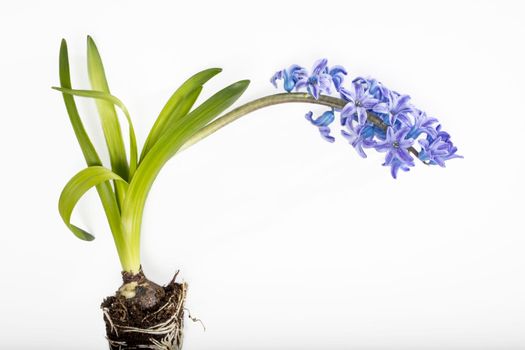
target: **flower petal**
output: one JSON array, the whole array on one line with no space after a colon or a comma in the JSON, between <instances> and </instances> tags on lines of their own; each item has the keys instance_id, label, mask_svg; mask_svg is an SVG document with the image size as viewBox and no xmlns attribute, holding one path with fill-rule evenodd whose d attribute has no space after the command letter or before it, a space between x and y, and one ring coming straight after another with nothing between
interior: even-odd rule
<instances>
[{"instance_id":1,"label":"flower petal","mask_svg":"<svg viewBox=\"0 0 525 350\"><path fill-rule=\"evenodd\" d=\"M334 65L336 66L331 66L333 67L329 70L329 74L332 76L337 75L347 75L347 72L345 68L339 65Z\"/></svg>"},{"instance_id":2,"label":"flower petal","mask_svg":"<svg viewBox=\"0 0 525 350\"><path fill-rule=\"evenodd\" d=\"M347 101L354 103L355 103L355 92L347 89L343 87L341 87L339 91L342 98Z\"/></svg>"},{"instance_id":3,"label":"flower petal","mask_svg":"<svg viewBox=\"0 0 525 350\"><path fill-rule=\"evenodd\" d=\"M364 125L366 123L367 117L367 113L365 108L361 107L357 107L358 121L358 122L360 125Z\"/></svg>"},{"instance_id":4,"label":"flower petal","mask_svg":"<svg viewBox=\"0 0 525 350\"><path fill-rule=\"evenodd\" d=\"M284 83L284 88L287 92L291 92L296 86L296 81L290 73L286 70L283 71Z\"/></svg>"},{"instance_id":5,"label":"flower petal","mask_svg":"<svg viewBox=\"0 0 525 350\"><path fill-rule=\"evenodd\" d=\"M323 138L324 139L329 142L332 143L336 140L335 139L334 137L330 135L330 128L325 126L321 126L323 127L319 127L319 129L320 133Z\"/></svg>"},{"instance_id":6,"label":"flower petal","mask_svg":"<svg viewBox=\"0 0 525 350\"><path fill-rule=\"evenodd\" d=\"M377 103L377 104L373 106L372 110L377 113L383 114L387 114L389 112L389 108L387 104L383 102L381 103Z\"/></svg>"},{"instance_id":7,"label":"flower petal","mask_svg":"<svg viewBox=\"0 0 525 350\"><path fill-rule=\"evenodd\" d=\"M281 70L279 71L278 71L271 77L270 81L274 86L276 88L278 87L276 81L277 80L281 80L283 77L283 71Z\"/></svg>"},{"instance_id":8,"label":"flower petal","mask_svg":"<svg viewBox=\"0 0 525 350\"><path fill-rule=\"evenodd\" d=\"M307 89L310 94L317 100L319 98L319 94L320 94L319 88L317 84L308 84Z\"/></svg>"},{"instance_id":9,"label":"flower petal","mask_svg":"<svg viewBox=\"0 0 525 350\"><path fill-rule=\"evenodd\" d=\"M322 73L325 69L327 66L327 62L328 62L326 58L322 58L324 59L320 59L315 62L312 69L312 75L318 75Z\"/></svg>"},{"instance_id":10,"label":"flower petal","mask_svg":"<svg viewBox=\"0 0 525 350\"><path fill-rule=\"evenodd\" d=\"M407 163L409 164L413 162L413 159L409 154L407 150L402 148L398 148L396 153L397 153L398 158L405 163Z\"/></svg>"},{"instance_id":11,"label":"flower petal","mask_svg":"<svg viewBox=\"0 0 525 350\"><path fill-rule=\"evenodd\" d=\"M295 84L295 90L298 91L303 88L307 86L308 84L308 82L306 78L300 78ZM292 90L288 91L289 92Z\"/></svg>"},{"instance_id":12,"label":"flower petal","mask_svg":"<svg viewBox=\"0 0 525 350\"><path fill-rule=\"evenodd\" d=\"M331 111L326 111L320 116L316 119L314 120L310 114L310 119L309 119L313 125L320 127L323 126L327 126L331 124L334 121L335 117L334 113L330 110ZM310 111L307 115L311 113Z\"/></svg>"},{"instance_id":13,"label":"flower petal","mask_svg":"<svg viewBox=\"0 0 525 350\"><path fill-rule=\"evenodd\" d=\"M390 151L388 151L385 157L385 164L391 164L392 160L394 157L394 152Z\"/></svg>"},{"instance_id":14,"label":"flower petal","mask_svg":"<svg viewBox=\"0 0 525 350\"><path fill-rule=\"evenodd\" d=\"M364 151L362 147L362 145L361 143L357 143L354 147L354 148L357 152L362 158L367 158L367 154Z\"/></svg>"},{"instance_id":15,"label":"flower petal","mask_svg":"<svg viewBox=\"0 0 525 350\"><path fill-rule=\"evenodd\" d=\"M351 102L350 102L346 104L341 111L341 117L345 119L345 120L349 118L352 119L356 112L356 108L355 105ZM344 122L343 125L345 124Z\"/></svg>"}]
</instances>

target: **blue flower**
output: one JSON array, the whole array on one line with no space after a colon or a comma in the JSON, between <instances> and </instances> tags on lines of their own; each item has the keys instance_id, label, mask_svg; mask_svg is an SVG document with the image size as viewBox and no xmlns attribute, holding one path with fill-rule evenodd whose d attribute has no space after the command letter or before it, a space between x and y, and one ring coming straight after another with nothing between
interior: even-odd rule
<instances>
[{"instance_id":1,"label":"blue flower","mask_svg":"<svg viewBox=\"0 0 525 350\"><path fill-rule=\"evenodd\" d=\"M367 110L375 111L375 107L379 104L378 100L368 93L366 84L363 84L359 81L354 81L349 89L342 87L340 90L341 97L348 102L343 108L341 112L341 124L345 126L347 119L353 119L357 114L357 119L361 125L365 123L367 119ZM379 112L383 110L382 106L380 106Z\"/></svg>"},{"instance_id":2,"label":"blue flower","mask_svg":"<svg viewBox=\"0 0 525 350\"><path fill-rule=\"evenodd\" d=\"M369 93L371 94L376 98L382 103L388 104L389 100L390 93L391 93L389 89L386 87L380 82L375 79L371 78L368 79L369 89Z\"/></svg>"},{"instance_id":3,"label":"blue flower","mask_svg":"<svg viewBox=\"0 0 525 350\"><path fill-rule=\"evenodd\" d=\"M311 71L297 65L292 65L287 69L276 72L270 80L277 87L276 80L284 80L283 87L287 92L305 90L317 100L322 93L330 95L333 87L345 104L341 109L331 109L314 119L312 111L304 116L309 122L317 127L324 140L334 142L330 127L338 112L342 127L341 134L354 148L361 157L366 158L365 148L371 148L386 154L383 166L389 166L393 178L397 177L399 171L409 171L415 164L411 152L425 164L445 166L445 162L450 159L463 157L456 154L457 149L450 140L450 135L441 129L437 119L429 116L412 104L409 95L401 94L386 87L376 79L357 77L347 87L343 86L347 72L342 66L329 67L326 58L315 62ZM415 145L419 145L419 149L415 150Z\"/></svg>"},{"instance_id":4,"label":"blue flower","mask_svg":"<svg viewBox=\"0 0 525 350\"><path fill-rule=\"evenodd\" d=\"M395 157L390 164L383 163L383 166L390 166L391 168L391 176L395 179L397 179L397 174L399 170L400 169L406 172L410 170L410 166L414 166L414 163L410 164L404 163L399 160Z\"/></svg>"},{"instance_id":5,"label":"blue flower","mask_svg":"<svg viewBox=\"0 0 525 350\"><path fill-rule=\"evenodd\" d=\"M309 122L318 127L320 133L323 138L327 141L331 143L335 141L334 137L330 135L330 130L329 125L333 122L335 118L333 110L324 112L321 116L320 115L317 119L313 119L313 112L309 112L304 116Z\"/></svg>"},{"instance_id":6,"label":"blue flower","mask_svg":"<svg viewBox=\"0 0 525 350\"><path fill-rule=\"evenodd\" d=\"M410 103L410 96L406 95L401 95L397 92L391 91L390 94L390 104L389 108L390 118L389 123L393 126L398 120L404 125L410 125L410 115L415 112L414 108Z\"/></svg>"},{"instance_id":7,"label":"blue flower","mask_svg":"<svg viewBox=\"0 0 525 350\"><path fill-rule=\"evenodd\" d=\"M354 82L359 83L365 85L368 92L370 94L375 98L381 103L385 104L387 107L390 103L390 90L387 88L380 82L373 78L365 78L359 77L355 79L354 78ZM387 109L384 113L388 113Z\"/></svg>"},{"instance_id":8,"label":"blue flower","mask_svg":"<svg viewBox=\"0 0 525 350\"><path fill-rule=\"evenodd\" d=\"M322 92L327 94L331 94L332 78L328 71L327 64L327 59L320 59L314 63L311 75L302 75L295 85L295 89L298 90L304 87L306 87L309 94L313 96L316 100Z\"/></svg>"},{"instance_id":9,"label":"blue flower","mask_svg":"<svg viewBox=\"0 0 525 350\"><path fill-rule=\"evenodd\" d=\"M271 77L270 82L277 88L277 80L284 80L283 88L288 92L295 90L298 91L304 88L311 95L317 100L322 92L323 93L330 95L332 86L334 86L336 91L339 91L341 87L347 72L344 67L337 65L329 69L327 59L320 59L313 64L311 74L304 68L298 65L292 65L287 69L278 71Z\"/></svg>"},{"instance_id":10,"label":"blue flower","mask_svg":"<svg viewBox=\"0 0 525 350\"><path fill-rule=\"evenodd\" d=\"M332 81L337 92L339 92L341 87L344 80L344 76L348 74L345 68L341 66L337 65L329 69L328 73L331 77Z\"/></svg>"},{"instance_id":11,"label":"blue flower","mask_svg":"<svg viewBox=\"0 0 525 350\"><path fill-rule=\"evenodd\" d=\"M385 161L384 165L391 165L394 159L399 160L403 165L414 166L413 159L408 152L408 148L410 148L415 141L412 139L407 139L406 137L410 130L410 128L405 128L395 131L392 127L388 127L386 132L385 139L376 143L374 147L378 152L386 152Z\"/></svg>"},{"instance_id":12,"label":"blue flower","mask_svg":"<svg viewBox=\"0 0 525 350\"><path fill-rule=\"evenodd\" d=\"M308 75L306 69L298 65L293 64L287 69L282 70L278 71L271 77L270 81L277 89L277 85L276 81L279 80L284 79L283 87L287 92L291 92L295 88L298 81L302 79Z\"/></svg>"},{"instance_id":13,"label":"blue flower","mask_svg":"<svg viewBox=\"0 0 525 350\"><path fill-rule=\"evenodd\" d=\"M436 128L437 136L434 138L428 134L426 139L421 139L418 141L421 146L421 150L419 153L418 158L423 161L433 165L436 164L442 167L445 167L445 161L454 158L462 158L464 157L456 154L457 149L450 140L450 136L447 132L441 131L441 124Z\"/></svg>"},{"instance_id":14,"label":"blue flower","mask_svg":"<svg viewBox=\"0 0 525 350\"><path fill-rule=\"evenodd\" d=\"M347 119L346 126L348 130L341 130L341 133L355 149L362 158L366 158L367 156L363 149L363 148L370 148L374 146L375 142L373 139L375 133L374 131L375 127L369 123L361 124L357 123L352 119Z\"/></svg>"},{"instance_id":15,"label":"blue flower","mask_svg":"<svg viewBox=\"0 0 525 350\"><path fill-rule=\"evenodd\" d=\"M411 126L411 129L407 137L410 138L416 139L420 134L425 133L433 138L437 138L438 131L432 126L439 121L436 118L428 117L426 113L422 111L417 111L414 116L414 122Z\"/></svg>"}]
</instances>

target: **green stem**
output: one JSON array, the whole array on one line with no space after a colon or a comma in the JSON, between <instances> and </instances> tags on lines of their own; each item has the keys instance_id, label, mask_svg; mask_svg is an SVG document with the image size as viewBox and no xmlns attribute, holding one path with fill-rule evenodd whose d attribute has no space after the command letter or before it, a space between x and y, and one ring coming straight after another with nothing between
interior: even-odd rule
<instances>
[{"instance_id":1,"label":"green stem","mask_svg":"<svg viewBox=\"0 0 525 350\"><path fill-rule=\"evenodd\" d=\"M286 103L308 103L324 105L330 107L340 109L346 104L344 100L327 96L320 96L318 100L305 93L280 93L259 98L236 108L210 123L196 133L182 146L180 150L183 150L196 143L243 116L259 109L270 106Z\"/></svg>"},{"instance_id":2,"label":"green stem","mask_svg":"<svg viewBox=\"0 0 525 350\"><path fill-rule=\"evenodd\" d=\"M225 114L207 125L196 133L181 147L180 151L185 149L196 143L243 116L259 109L270 106L287 103L308 103L322 105L336 109L341 109L348 103L345 100L334 97L321 95L318 100L306 93L280 93L260 98L247 103ZM367 120L384 130L389 126L377 116L368 112ZM409 151L417 156L418 152L410 146Z\"/></svg>"}]
</instances>

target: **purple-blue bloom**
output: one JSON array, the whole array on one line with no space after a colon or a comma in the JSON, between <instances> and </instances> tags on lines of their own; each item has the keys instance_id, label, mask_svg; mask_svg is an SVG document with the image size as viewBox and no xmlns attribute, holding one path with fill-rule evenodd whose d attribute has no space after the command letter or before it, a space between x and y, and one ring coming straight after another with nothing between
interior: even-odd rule
<instances>
[{"instance_id":1,"label":"purple-blue bloom","mask_svg":"<svg viewBox=\"0 0 525 350\"><path fill-rule=\"evenodd\" d=\"M341 87L344 80L344 76L346 76L347 72L344 67L338 65L331 67L328 73L330 75L336 91L339 92Z\"/></svg>"},{"instance_id":2,"label":"purple-blue bloom","mask_svg":"<svg viewBox=\"0 0 525 350\"><path fill-rule=\"evenodd\" d=\"M299 91L304 88L311 95L317 100L322 92L330 96L332 85L338 92L347 74L346 68L337 65L329 68L327 59L320 59L313 64L311 74L304 68L298 65L292 65L287 69L279 70L270 78L270 82L277 88L277 80L284 80L283 85L285 91L290 92L294 90Z\"/></svg>"},{"instance_id":3,"label":"purple-blue bloom","mask_svg":"<svg viewBox=\"0 0 525 350\"><path fill-rule=\"evenodd\" d=\"M390 167L392 177L397 178L398 170L407 171L416 164L409 151L425 164L445 166L447 160L464 157L456 154L457 149L453 144L448 133L442 130L437 119L429 116L413 105L409 96L389 89L376 79L357 77L346 88L344 84L347 73L345 68L337 65L330 68L326 59L322 59L315 62L311 72L300 66L293 65L274 74L270 81L277 87L276 80L284 80L283 88L288 92L304 89L317 100L322 93L330 95L333 87L345 104L342 109L330 110L314 119L313 112L309 112L304 116L309 122L317 127L324 140L334 142L330 127L335 118L335 113L340 113L341 134L356 150L361 157L366 158L365 148L374 149L380 152L386 153L383 165ZM420 145L420 150L415 149L415 145Z\"/></svg>"},{"instance_id":4,"label":"purple-blue bloom","mask_svg":"<svg viewBox=\"0 0 525 350\"><path fill-rule=\"evenodd\" d=\"M318 99L321 92L323 92L327 94L331 94L332 77L328 72L327 67L328 59L321 59L315 62L310 75L304 75L300 77L295 86L296 90L306 87L309 94L313 96L316 99Z\"/></svg>"},{"instance_id":5,"label":"purple-blue bloom","mask_svg":"<svg viewBox=\"0 0 525 350\"><path fill-rule=\"evenodd\" d=\"M368 93L366 85L359 82L354 81L349 89L342 87L340 90L341 97L348 102L343 108L341 112L341 124L345 125L347 120L354 118L357 114L357 119L361 125L367 121L367 110L375 111L375 107L379 104L378 100Z\"/></svg>"},{"instance_id":6,"label":"purple-blue bloom","mask_svg":"<svg viewBox=\"0 0 525 350\"><path fill-rule=\"evenodd\" d=\"M366 81L368 85L368 92L382 103L388 105L390 101L390 90L387 88L380 82L375 79L371 78L369 78L364 81Z\"/></svg>"},{"instance_id":7,"label":"purple-blue bloom","mask_svg":"<svg viewBox=\"0 0 525 350\"><path fill-rule=\"evenodd\" d=\"M414 166L413 159L408 152L408 148L410 148L415 141L412 139L407 139L406 137L410 130L410 128L403 128L396 131L391 127L388 126L385 139L376 143L374 147L378 152L386 152L385 161L385 165L390 165L395 158L403 164L409 166Z\"/></svg>"},{"instance_id":8,"label":"purple-blue bloom","mask_svg":"<svg viewBox=\"0 0 525 350\"><path fill-rule=\"evenodd\" d=\"M428 117L426 113L422 111L417 111L414 115L414 123L411 124L411 129L407 137L415 139L423 133L430 136L434 138L437 137L438 132L433 125L439 121L436 118Z\"/></svg>"},{"instance_id":9,"label":"purple-blue bloom","mask_svg":"<svg viewBox=\"0 0 525 350\"><path fill-rule=\"evenodd\" d=\"M391 170L391 176L395 179L397 179L397 174L399 170L400 169L406 172L410 170L410 166L414 166L414 164L410 165L407 165L407 164L400 161L396 158L395 157L390 164L383 163L383 166L390 166Z\"/></svg>"},{"instance_id":10,"label":"purple-blue bloom","mask_svg":"<svg viewBox=\"0 0 525 350\"><path fill-rule=\"evenodd\" d=\"M277 89L277 85L276 81L279 80L284 79L283 86L286 92L291 92L295 88L298 81L307 75L306 69L300 66L294 64L287 69L282 70L278 71L271 77L270 81Z\"/></svg>"},{"instance_id":11,"label":"purple-blue bloom","mask_svg":"<svg viewBox=\"0 0 525 350\"><path fill-rule=\"evenodd\" d=\"M457 147L454 146L450 139L450 135L447 133L441 130L441 124L436 129L438 135L434 138L428 134L426 139L421 139L418 141L421 146L421 150L418 156L419 159L430 164L436 164L442 167L445 167L445 161L454 158L463 158L463 156L457 155Z\"/></svg>"},{"instance_id":12,"label":"purple-blue bloom","mask_svg":"<svg viewBox=\"0 0 525 350\"><path fill-rule=\"evenodd\" d=\"M390 117L389 124L393 126L398 120L405 126L410 124L410 115L415 112L414 108L410 103L410 96L406 95L401 95L396 92L392 91L390 93L390 104L389 109Z\"/></svg>"},{"instance_id":13,"label":"purple-blue bloom","mask_svg":"<svg viewBox=\"0 0 525 350\"><path fill-rule=\"evenodd\" d=\"M318 127L320 133L323 138L324 139L329 142L334 142L335 138L330 135L330 130L329 125L335 120L334 112L332 110L324 112L321 116L320 115L317 119L313 119L313 112L308 112L304 117L314 125Z\"/></svg>"},{"instance_id":14,"label":"purple-blue bloom","mask_svg":"<svg viewBox=\"0 0 525 350\"><path fill-rule=\"evenodd\" d=\"M368 123L362 124L357 123L352 119L347 119L346 124L347 130L341 130L341 133L355 149L362 158L366 158L367 156L363 149L363 148L370 148L374 146L376 142L373 140L374 132L374 126Z\"/></svg>"}]
</instances>

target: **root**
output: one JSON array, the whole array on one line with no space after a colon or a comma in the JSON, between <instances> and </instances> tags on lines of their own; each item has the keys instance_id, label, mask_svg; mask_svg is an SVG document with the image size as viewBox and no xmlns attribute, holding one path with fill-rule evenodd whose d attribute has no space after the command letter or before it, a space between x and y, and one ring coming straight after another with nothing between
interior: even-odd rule
<instances>
[{"instance_id":1,"label":"root","mask_svg":"<svg viewBox=\"0 0 525 350\"><path fill-rule=\"evenodd\" d=\"M202 326L205 333L206 329L206 328L202 320L198 318L192 316L189 309L188 308L184 308L188 313L188 318L192 321L196 323L197 322L199 322Z\"/></svg>"},{"instance_id":2,"label":"root","mask_svg":"<svg viewBox=\"0 0 525 350\"><path fill-rule=\"evenodd\" d=\"M150 324L155 322L155 316L169 314L171 316L163 321L146 328L130 326L122 324L124 320L115 320L111 318L110 310L106 307L102 308L107 327L107 339L111 348L121 350L141 349L160 350L178 350L182 348L183 334L183 323L184 303L186 298L187 284L177 284L178 288L177 292L172 294L167 301L154 312L145 316L142 320L141 324ZM127 341L127 339L136 339L137 337L143 339L142 341ZM174 279L168 286L175 286ZM125 336L132 333L136 334L136 336Z\"/></svg>"},{"instance_id":3,"label":"root","mask_svg":"<svg viewBox=\"0 0 525 350\"><path fill-rule=\"evenodd\" d=\"M114 325L111 318L109 314L109 309L107 308L103 308L103 310L104 318L107 319L108 323L110 324L110 328L111 332L114 332L118 337L118 331Z\"/></svg>"}]
</instances>

